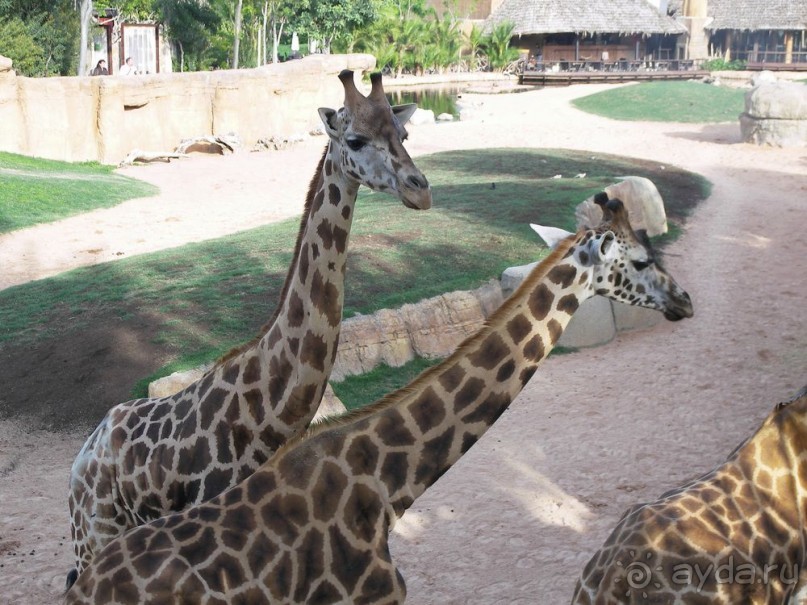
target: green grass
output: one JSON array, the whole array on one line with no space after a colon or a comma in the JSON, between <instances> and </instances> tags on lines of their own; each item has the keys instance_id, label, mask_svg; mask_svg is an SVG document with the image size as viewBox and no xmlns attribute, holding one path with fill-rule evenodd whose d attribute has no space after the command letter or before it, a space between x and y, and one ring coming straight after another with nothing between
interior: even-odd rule
<instances>
[{"instance_id":1,"label":"green grass","mask_svg":"<svg viewBox=\"0 0 807 605\"><path fill-rule=\"evenodd\" d=\"M698 82L684 81L669 81L667 82L650 82L615 88L577 99L573 103L578 109L616 120L699 123L710 123L730 121L736 121L744 108L744 90L714 86Z\"/></svg>"},{"instance_id":2,"label":"green grass","mask_svg":"<svg viewBox=\"0 0 807 605\"><path fill-rule=\"evenodd\" d=\"M362 190L357 204L348 260L345 317L398 306L449 291L474 288L499 275L506 267L535 261L547 253L527 223L534 222L573 229L575 205L625 175L647 176L655 182L666 202L669 219L679 222L708 194L709 184L699 176L668 166L661 169L657 163L582 152L509 149L445 152L417 159L433 186L434 208L423 213L407 209L391 197ZM220 239L76 270L51 278L0 291L0 351L12 355L14 347L55 346L91 329L108 332L111 347L116 338L129 334L149 341L160 353L153 361L153 378L210 360L251 337L271 315L290 261L299 221L289 220ZM551 179L556 174L571 176L585 172L586 178ZM142 383L134 395L145 392Z\"/></svg>"},{"instance_id":3,"label":"green grass","mask_svg":"<svg viewBox=\"0 0 807 605\"><path fill-rule=\"evenodd\" d=\"M438 359L428 359L417 357L405 365L397 367L391 367L385 364L381 364L369 372L361 375L347 377L344 381L331 383L334 392L348 410L359 408L376 401L382 397L408 384L422 372L442 360Z\"/></svg>"},{"instance_id":4,"label":"green grass","mask_svg":"<svg viewBox=\"0 0 807 605\"><path fill-rule=\"evenodd\" d=\"M73 164L0 152L0 233L6 232L60 219L99 208L110 207L128 199L157 194L157 188L146 183L115 174L112 167L93 163Z\"/></svg>"}]
</instances>

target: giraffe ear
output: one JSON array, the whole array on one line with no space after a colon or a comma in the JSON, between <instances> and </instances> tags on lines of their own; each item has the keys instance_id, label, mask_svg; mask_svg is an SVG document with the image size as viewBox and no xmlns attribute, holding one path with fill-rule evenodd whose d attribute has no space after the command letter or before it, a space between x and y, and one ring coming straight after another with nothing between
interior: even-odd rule
<instances>
[{"instance_id":1,"label":"giraffe ear","mask_svg":"<svg viewBox=\"0 0 807 605\"><path fill-rule=\"evenodd\" d=\"M559 228L534 224L530 224L531 228L539 235L550 248L554 248L563 240L572 235L572 233Z\"/></svg>"},{"instance_id":2,"label":"giraffe ear","mask_svg":"<svg viewBox=\"0 0 807 605\"><path fill-rule=\"evenodd\" d=\"M326 134L332 139L338 138L338 133L336 128L335 119L337 112L333 109L321 107L317 110L324 125Z\"/></svg>"},{"instance_id":3,"label":"giraffe ear","mask_svg":"<svg viewBox=\"0 0 807 605\"><path fill-rule=\"evenodd\" d=\"M608 230L591 238L587 243L589 256L592 260L592 264L599 264L611 261L616 257L617 252L617 248L615 244L615 235L612 231Z\"/></svg>"},{"instance_id":4,"label":"giraffe ear","mask_svg":"<svg viewBox=\"0 0 807 605\"><path fill-rule=\"evenodd\" d=\"M401 125L403 125L407 123L417 109L417 104L413 103L408 104L398 105L392 107L393 114L396 116Z\"/></svg>"}]
</instances>

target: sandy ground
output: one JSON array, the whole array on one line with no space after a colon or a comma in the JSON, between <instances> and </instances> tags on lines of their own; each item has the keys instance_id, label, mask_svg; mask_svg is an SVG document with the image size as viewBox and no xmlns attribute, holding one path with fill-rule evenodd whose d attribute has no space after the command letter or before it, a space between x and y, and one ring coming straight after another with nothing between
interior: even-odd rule
<instances>
[{"instance_id":1,"label":"sandy ground","mask_svg":"<svg viewBox=\"0 0 807 605\"><path fill-rule=\"evenodd\" d=\"M704 174L714 185L713 193L690 220L683 236L667 252L665 265L694 299L695 318L674 324L666 322L650 330L623 334L606 346L550 359L491 431L408 512L395 529L391 548L409 588L408 602L419 605L480 604L554 604L568 602L578 574L629 504L646 500L719 463L763 419L773 405L807 384L807 324L804 313L807 269L807 149L772 149L740 144L738 123L715 125L621 123L579 113L567 101L603 88L590 85L509 95L465 95L464 102L474 104L474 119L457 123L412 127L408 148L416 155L450 149L493 146L574 148L651 159ZM315 140L290 151L208 158L126 169L124 173L160 185L163 194L0 238L1 286L56 273L71 267L211 237L299 213L305 189L325 141ZM66 509L66 484L69 467L85 435L35 432L0 421L0 604L56 603L71 559Z\"/></svg>"}]
</instances>

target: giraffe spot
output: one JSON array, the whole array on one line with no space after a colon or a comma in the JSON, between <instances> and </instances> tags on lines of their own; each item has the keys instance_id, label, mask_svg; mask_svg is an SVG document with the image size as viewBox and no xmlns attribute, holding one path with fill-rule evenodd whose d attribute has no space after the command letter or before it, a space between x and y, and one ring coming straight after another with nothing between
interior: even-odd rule
<instances>
[{"instance_id":1,"label":"giraffe spot","mask_svg":"<svg viewBox=\"0 0 807 605\"><path fill-rule=\"evenodd\" d=\"M308 509L306 501L302 496L294 494L284 495L280 494L271 499L269 503L262 508L261 512L263 524L276 535L280 543L291 544L296 540L299 534L299 528L308 521Z\"/></svg>"},{"instance_id":2,"label":"giraffe spot","mask_svg":"<svg viewBox=\"0 0 807 605\"><path fill-rule=\"evenodd\" d=\"M166 595L178 594L189 602L199 602L203 593L203 587L194 574L186 575L188 568L187 564L177 558L170 558L158 575L148 577L152 578L144 588L147 594L157 600ZM185 575L186 579L180 586L180 579Z\"/></svg>"},{"instance_id":3,"label":"giraffe spot","mask_svg":"<svg viewBox=\"0 0 807 605\"><path fill-rule=\"evenodd\" d=\"M299 352L300 339L296 337L292 338L288 338L286 341L290 352L294 357L298 356Z\"/></svg>"},{"instance_id":4,"label":"giraffe spot","mask_svg":"<svg viewBox=\"0 0 807 605\"><path fill-rule=\"evenodd\" d=\"M495 332L491 332L484 340L478 350L471 352L468 356L468 360L475 366L490 370L496 367L504 359L509 355L510 351L499 334Z\"/></svg>"},{"instance_id":5,"label":"giraffe spot","mask_svg":"<svg viewBox=\"0 0 807 605\"><path fill-rule=\"evenodd\" d=\"M291 592L291 587L294 570L289 552L284 552L278 562L273 568L271 573L266 574L264 582L274 598L279 601L287 601Z\"/></svg>"},{"instance_id":6,"label":"giraffe spot","mask_svg":"<svg viewBox=\"0 0 807 605\"><path fill-rule=\"evenodd\" d=\"M317 270L314 274L312 281L310 294L312 303L318 311L328 319L328 323L332 327L338 326L341 320L342 309L341 300L341 290L329 280L327 281L323 280L321 273Z\"/></svg>"},{"instance_id":7,"label":"giraffe spot","mask_svg":"<svg viewBox=\"0 0 807 605\"><path fill-rule=\"evenodd\" d=\"M263 395L260 389L256 388L244 392L243 397L248 411L253 420L259 425L263 424L265 417L265 411L263 405Z\"/></svg>"},{"instance_id":8,"label":"giraffe spot","mask_svg":"<svg viewBox=\"0 0 807 605\"><path fill-rule=\"evenodd\" d=\"M223 551L207 566L197 571L202 580L212 592L226 593L233 587L238 587L244 584L246 577L242 566L237 558Z\"/></svg>"},{"instance_id":9,"label":"giraffe spot","mask_svg":"<svg viewBox=\"0 0 807 605\"><path fill-rule=\"evenodd\" d=\"M316 369L324 372L325 368L325 361L328 351L328 347L322 336L317 335L308 330L303 340L300 360L303 364L307 364Z\"/></svg>"},{"instance_id":10,"label":"giraffe spot","mask_svg":"<svg viewBox=\"0 0 807 605\"><path fill-rule=\"evenodd\" d=\"M440 374L438 380L442 387L449 393L455 390L459 385L467 372L462 367L457 364L455 364Z\"/></svg>"},{"instance_id":11,"label":"giraffe spot","mask_svg":"<svg viewBox=\"0 0 807 605\"><path fill-rule=\"evenodd\" d=\"M338 186L332 183L328 187L329 196L329 200L332 205L338 205L341 201L341 192Z\"/></svg>"},{"instance_id":12,"label":"giraffe spot","mask_svg":"<svg viewBox=\"0 0 807 605\"><path fill-rule=\"evenodd\" d=\"M251 545L245 554L246 562L253 577L259 577L279 552L278 547L262 532L257 532Z\"/></svg>"},{"instance_id":13,"label":"giraffe spot","mask_svg":"<svg viewBox=\"0 0 807 605\"><path fill-rule=\"evenodd\" d=\"M379 458L379 450L375 443L366 435L360 435L353 439L348 448L345 455L346 460L350 466L353 476L364 475L372 475L375 471Z\"/></svg>"},{"instance_id":14,"label":"giraffe spot","mask_svg":"<svg viewBox=\"0 0 807 605\"><path fill-rule=\"evenodd\" d=\"M175 418L179 420L183 420L187 418L187 416L193 413L192 406L192 402L187 398L183 398L175 405L173 410Z\"/></svg>"},{"instance_id":15,"label":"giraffe spot","mask_svg":"<svg viewBox=\"0 0 807 605\"><path fill-rule=\"evenodd\" d=\"M422 433L426 433L429 430L439 425L445 419L445 412L443 408L442 402L436 394L432 387L428 386L407 408L409 415L414 419Z\"/></svg>"},{"instance_id":16,"label":"giraffe spot","mask_svg":"<svg viewBox=\"0 0 807 605\"><path fill-rule=\"evenodd\" d=\"M537 369L537 365L532 365L522 370L519 377L522 384L522 386L526 386L529 381Z\"/></svg>"},{"instance_id":17,"label":"giraffe spot","mask_svg":"<svg viewBox=\"0 0 807 605\"><path fill-rule=\"evenodd\" d=\"M280 446L284 444L286 440L286 436L274 429L270 424L269 424L260 432L260 441L269 451L273 452L277 450ZM258 465L265 463L266 458L256 449L253 454L253 456Z\"/></svg>"},{"instance_id":18,"label":"giraffe spot","mask_svg":"<svg viewBox=\"0 0 807 605\"><path fill-rule=\"evenodd\" d=\"M390 452L385 455L381 468L381 476L390 494L394 494L406 484L409 466L406 452Z\"/></svg>"},{"instance_id":19,"label":"giraffe spot","mask_svg":"<svg viewBox=\"0 0 807 605\"><path fill-rule=\"evenodd\" d=\"M319 211L323 205L325 193L323 189L318 190L313 199L312 209L312 213L315 213Z\"/></svg>"},{"instance_id":20,"label":"giraffe spot","mask_svg":"<svg viewBox=\"0 0 807 605\"><path fill-rule=\"evenodd\" d=\"M164 562L163 557L158 556L150 549L137 555L131 557L131 565L136 575L142 578L147 578L154 577L157 573L160 567Z\"/></svg>"},{"instance_id":21,"label":"giraffe spot","mask_svg":"<svg viewBox=\"0 0 807 605\"><path fill-rule=\"evenodd\" d=\"M317 233L321 240L325 250L330 250L333 244L333 227L329 220L323 219L317 228Z\"/></svg>"},{"instance_id":22,"label":"giraffe spot","mask_svg":"<svg viewBox=\"0 0 807 605\"><path fill-rule=\"evenodd\" d=\"M590 258L589 254L585 251L584 250L580 250L578 257L580 262L583 266L587 266L589 263Z\"/></svg>"},{"instance_id":23,"label":"giraffe spot","mask_svg":"<svg viewBox=\"0 0 807 605\"><path fill-rule=\"evenodd\" d=\"M179 547L178 554L187 561L190 566L195 568L200 566L217 552L218 546L213 528L208 526L199 534L200 525L192 522L187 522L178 526L173 532L175 538L181 542L188 542ZM195 536L198 539L192 540Z\"/></svg>"},{"instance_id":24,"label":"giraffe spot","mask_svg":"<svg viewBox=\"0 0 807 605\"><path fill-rule=\"evenodd\" d=\"M167 440L173 435L174 425L171 418L166 418L161 427L160 435L159 436L159 440Z\"/></svg>"},{"instance_id":25,"label":"giraffe spot","mask_svg":"<svg viewBox=\"0 0 807 605\"><path fill-rule=\"evenodd\" d=\"M288 325L293 328L296 328L302 325L305 318L305 311L302 299L300 297L296 291L292 290L289 294L288 299L288 308L287 317Z\"/></svg>"},{"instance_id":26,"label":"giraffe spot","mask_svg":"<svg viewBox=\"0 0 807 605\"><path fill-rule=\"evenodd\" d=\"M497 373L496 380L499 382L503 382L509 379L513 374L515 370L515 363L513 359L509 359L500 367Z\"/></svg>"},{"instance_id":27,"label":"giraffe spot","mask_svg":"<svg viewBox=\"0 0 807 605\"><path fill-rule=\"evenodd\" d=\"M191 412L183 417L181 416L177 416L181 419L179 423L180 430L178 431L180 440L187 440L192 438L197 433L197 416L195 412Z\"/></svg>"},{"instance_id":28,"label":"giraffe spot","mask_svg":"<svg viewBox=\"0 0 807 605\"><path fill-rule=\"evenodd\" d=\"M298 272L299 278L302 285L306 285L309 268L309 246L306 242L300 249L298 256L299 271Z\"/></svg>"},{"instance_id":29,"label":"giraffe spot","mask_svg":"<svg viewBox=\"0 0 807 605\"><path fill-rule=\"evenodd\" d=\"M559 322L554 319L550 319L547 323L547 328L549 335L550 339L550 343L553 347L556 344L563 332L563 328Z\"/></svg>"},{"instance_id":30,"label":"giraffe spot","mask_svg":"<svg viewBox=\"0 0 807 605\"><path fill-rule=\"evenodd\" d=\"M306 600L305 602L311 605L328 605L341 602L343 599L341 594L337 588L327 579L320 579L320 581L315 589Z\"/></svg>"},{"instance_id":31,"label":"giraffe spot","mask_svg":"<svg viewBox=\"0 0 807 605\"><path fill-rule=\"evenodd\" d=\"M353 534L357 538L368 544L372 543L375 535L382 532L383 528L379 527L379 520L382 514L382 505L379 496L374 490L362 483L358 483L354 486L344 506L343 517L346 526Z\"/></svg>"},{"instance_id":32,"label":"giraffe spot","mask_svg":"<svg viewBox=\"0 0 807 605\"><path fill-rule=\"evenodd\" d=\"M532 330L532 324L528 318L520 314L508 321L507 326L507 330L513 342L516 344L520 343Z\"/></svg>"},{"instance_id":33,"label":"giraffe spot","mask_svg":"<svg viewBox=\"0 0 807 605\"><path fill-rule=\"evenodd\" d=\"M240 366L236 363L231 362L233 361L228 361L225 365L224 369L222 373L222 380L227 383L233 385L236 383L240 370Z\"/></svg>"},{"instance_id":34,"label":"giraffe spot","mask_svg":"<svg viewBox=\"0 0 807 605\"><path fill-rule=\"evenodd\" d=\"M485 387L485 383L482 379L475 377L471 377L467 381L457 393L454 400L454 411L458 412L465 408L472 403L478 398Z\"/></svg>"},{"instance_id":35,"label":"giraffe spot","mask_svg":"<svg viewBox=\"0 0 807 605\"><path fill-rule=\"evenodd\" d=\"M327 529L332 556L331 571L338 581L347 589L348 593L353 593L359 580L364 574L372 560L372 553L368 550L354 548L348 539L341 532L337 526L332 525Z\"/></svg>"},{"instance_id":36,"label":"giraffe spot","mask_svg":"<svg viewBox=\"0 0 807 605\"><path fill-rule=\"evenodd\" d=\"M323 576L325 571L324 550L324 534L316 529L311 529L304 537L301 544L295 550L298 574L294 596L295 603L309 603L307 597L311 593L313 584Z\"/></svg>"},{"instance_id":37,"label":"giraffe spot","mask_svg":"<svg viewBox=\"0 0 807 605\"><path fill-rule=\"evenodd\" d=\"M547 286L540 282L530 294L528 300L528 306L532 314L536 320L541 321L547 316L552 307L554 296Z\"/></svg>"},{"instance_id":38,"label":"giraffe spot","mask_svg":"<svg viewBox=\"0 0 807 605\"><path fill-rule=\"evenodd\" d=\"M422 484L427 487L433 484L449 467L449 455L454 438L455 430L452 425L442 434L430 440L425 441L420 456L420 460L415 472L415 483Z\"/></svg>"},{"instance_id":39,"label":"giraffe spot","mask_svg":"<svg viewBox=\"0 0 807 605\"><path fill-rule=\"evenodd\" d=\"M219 495L232 485L233 473L232 469L226 467L224 468L213 468L209 469L203 478L204 487L202 501L206 501Z\"/></svg>"},{"instance_id":40,"label":"giraffe spot","mask_svg":"<svg viewBox=\"0 0 807 605\"><path fill-rule=\"evenodd\" d=\"M221 536L223 544L229 548L238 551L243 551L251 532L256 529L256 524L252 509L246 505L242 504L228 509L221 521Z\"/></svg>"},{"instance_id":41,"label":"giraffe spot","mask_svg":"<svg viewBox=\"0 0 807 605\"><path fill-rule=\"evenodd\" d=\"M209 390L207 396L199 403L200 423L201 430L209 430L217 412L223 407L225 398L228 396L229 392L221 388L217 387Z\"/></svg>"},{"instance_id":42,"label":"giraffe spot","mask_svg":"<svg viewBox=\"0 0 807 605\"><path fill-rule=\"evenodd\" d=\"M484 401L463 417L463 421L469 423L484 422L491 426L507 408L511 401L509 394L505 392L500 393L490 393Z\"/></svg>"},{"instance_id":43,"label":"giraffe spot","mask_svg":"<svg viewBox=\"0 0 807 605\"><path fill-rule=\"evenodd\" d=\"M198 384L197 394L199 399L203 399L212 385L214 380L213 372L211 371L206 374ZM189 410L190 409L191 403L190 399L186 398L175 407L177 417L182 418L187 412L183 409L186 402Z\"/></svg>"},{"instance_id":44,"label":"giraffe spot","mask_svg":"<svg viewBox=\"0 0 807 605\"><path fill-rule=\"evenodd\" d=\"M333 170L333 165L332 160L328 159L327 159L324 164L324 169L326 176L330 176L332 174Z\"/></svg>"},{"instance_id":45,"label":"giraffe spot","mask_svg":"<svg viewBox=\"0 0 807 605\"><path fill-rule=\"evenodd\" d=\"M269 360L269 375L270 377L268 386L269 396L269 402L274 409L280 404L287 389L289 380L294 370L294 367L287 357L285 351L281 351Z\"/></svg>"},{"instance_id":46,"label":"giraffe spot","mask_svg":"<svg viewBox=\"0 0 807 605\"><path fill-rule=\"evenodd\" d=\"M338 226L334 226L333 231L333 236L335 248L339 254L343 254L346 250L348 238L348 231Z\"/></svg>"},{"instance_id":47,"label":"giraffe spot","mask_svg":"<svg viewBox=\"0 0 807 605\"><path fill-rule=\"evenodd\" d=\"M570 287L574 282L578 270L572 265L557 265L547 273L547 277L551 282L560 285L563 289Z\"/></svg>"},{"instance_id":48,"label":"giraffe spot","mask_svg":"<svg viewBox=\"0 0 807 605\"><path fill-rule=\"evenodd\" d=\"M113 542L97 557L95 564L95 570L99 575L103 575L112 571L122 565L124 560L120 545L120 540Z\"/></svg>"},{"instance_id":49,"label":"giraffe spot","mask_svg":"<svg viewBox=\"0 0 807 605\"><path fill-rule=\"evenodd\" d=\"M318 244L314 243L313 242L311 246L312 254L312 261L315 261L319 258L320 254L319 248Z\"/></svg>"},{"instance_id":50,"label":"giraffe spot","mask_svg":"<svg viewBox=\"0 0 807 605\"><path fill-rule=\"evenodd\" d=\"M544 358L545 352L543 341L540 335L536 334L526 343L523 350L523 354L527 360L537 362Z\"/></svg>"},{"instance_id":51,"label":"giraffe spot","mask_svg":"<svg viewBox=\"0 0 807 605\"><path fill-rule=\"evenodd\" d=\"M292 391L278 417L284 424L289 425L294 424L301 419L309 415L312 410L316 409L321 399L321 392L318 396L318 384L312 383L311 384L297 385Z\"/></svg>"},{"instance_id":52,"label":"giraffe spot","mask_svg":"<svg viewBox=\"0 0 807 605\"><path fill-rule=\"evenodd\" d=\"M314 517L319 520L324 521L330 520L335 515L342 494L348 483L348 479L338 465L327 459L322 465L320 473L311 490Z\"/></svg>"},{"instance_id":53,"label":"giraffe spot","mask_svg":"<svg viewBox=\"0 0 807 605\"><path fill-rule=\"evenodd\" d=\"M245 484L247 501L253 504L257 504L263 499L265 495L274 491L277 487L277 482L273 473L266 471L259 470L253 475L250 478Z\"/></svg>"},{"instance_id":54,"label":"giraffe spot","mask_svg":"<svg viewBox=\"0 0 807 605\"><path fill-rule=\"evenodd\" d=\"M402 414L393 408L388 408L384 413L379 416L375 424L375 432L384 444L389 447L406 446L411 445L415 443L415 439L411 432L406 426Z\"/></svg>"},{"instance_id":55,"label":"giraffe spot","mask_svg":"<svg viewBox=\"0 0 807 605\"><path fill-rule=\"evenodd\" d=\"M463 454L466 452L475 444L479 437L475 434L466 432L463 436L461 447L461 451Z\"/></svg>"},{"instance_id":56,"label":"giraffe spot","mask_svg":"<svg viewBox=\"0 0 807 605\"><path fill-rule=\"evenodd\" d=\"M342 218L347 221L350 217L351 213L351 207L348 205L344 205L341 212Z\"/></svg>"},{"instance_id":57,"label":"giraffe spot","mask_svg":"<svg viewBox=\"0 0 807 605\"><path fill-rule=\"evenodd\" d=\"M371 603L380 602L384 597L388 597L394 591L394 584L391 575L389 571L376 566L366 578L361 588L361 595L365 603Z\"/></svg>"},{"instance_id":58,"label":"giraffe spot","mask_svg":"<svg viewBox=\"0 0 807 605\"><path fill-rule=\"evenodd\" d=\"M185 475L193 475L204 472L212 463L209 441L207 437L203 436L199 436L195 443L185 448L180 449L177 466L177 473Z\"/></svg>"},{"instance_id":59,"label":"giraffe spot","mask_svg":"<svg viewBox=\"0 0 807 605\"><path fill-rule=\"evenodd\" d=\"M250 443L252 443L253 439L252 432L244 425L239 423L237 424L231 424L232 436L232 443L234 450L236 460L239 460L243 457L246 450Z\"/></svg>"}]
</instances>

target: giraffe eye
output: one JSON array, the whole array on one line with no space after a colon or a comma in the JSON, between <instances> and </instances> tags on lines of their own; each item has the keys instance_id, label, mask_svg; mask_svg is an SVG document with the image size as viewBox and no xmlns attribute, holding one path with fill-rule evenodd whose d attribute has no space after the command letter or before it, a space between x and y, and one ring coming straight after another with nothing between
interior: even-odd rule
<instances>
[{"instance_id":1,"label":"giraffe eye","mask_svg":"<svg viewBox=\"0 0 807 605\"><path fill-rule=\"evenodd\" d=\"M354 151L358 151L364 147L367 143L364 139L358 138L348 138L346 142L349 148Z\"/></svg>"},{"instance_id":2,"label":"giraffe eye","mask_svg":"<svg viewBox=\"0 0 807 605\"><path fill-rule=\"evenodd\" d=\"M637 271L641 271L645 269L650 266L650 262L638 261L632 261L633 266Z\"/></svg>"}]
</instances>

